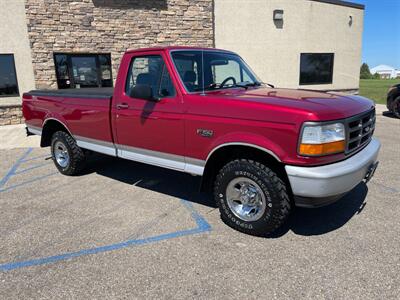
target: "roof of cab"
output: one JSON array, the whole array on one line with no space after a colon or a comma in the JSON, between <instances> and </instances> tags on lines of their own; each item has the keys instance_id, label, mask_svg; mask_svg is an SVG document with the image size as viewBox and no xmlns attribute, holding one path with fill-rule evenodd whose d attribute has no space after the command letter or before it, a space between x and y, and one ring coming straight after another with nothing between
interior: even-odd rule
<instances>
[{"instance_id":1,"label":"roof of cab","mask_svg":"<svg viewBox=\"0 0 400 300\"><path fill-rule=\"evenodd\" d=\"M184 46L159 46L157 47L143 48L133 49L129 49L125 52L128 53L137 52L156 51L165 51L184 50L208 50L225 52L230 53L235 53L233 52L228 50L213 48L202 47Z\"/></svg>"}]
</instances>

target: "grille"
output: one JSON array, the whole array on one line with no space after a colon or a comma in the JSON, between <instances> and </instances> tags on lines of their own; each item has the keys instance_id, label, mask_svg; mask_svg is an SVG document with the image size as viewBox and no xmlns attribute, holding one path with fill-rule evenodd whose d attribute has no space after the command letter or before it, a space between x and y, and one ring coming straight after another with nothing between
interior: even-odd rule
<instances>
[{"instance_id":1,"label":"grille","mask_svg":"<svg viewBox=\"0 0 400 300\"><path fill-rule=\"evenodd\" d=\"M375 120L376 122L375 113L375 109L373 109L368 112L360 114L356 116L346 119L346 131L347 137L346 154L351 153L361 148L365 145L368 144L372 137L375 129Z\"/></svg>"}]
</instances>

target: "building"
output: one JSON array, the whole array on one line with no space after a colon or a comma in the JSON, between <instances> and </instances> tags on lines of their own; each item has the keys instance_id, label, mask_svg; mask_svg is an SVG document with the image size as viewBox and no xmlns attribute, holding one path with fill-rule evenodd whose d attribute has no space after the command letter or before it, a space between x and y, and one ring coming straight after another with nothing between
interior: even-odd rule
<instances>
[{"instance_id":1,"label":"building","mask_svg":"<svg viewBox=\"0 0 400 300\"><path fill-rule=\"evenodd\" d=\"M342 1L303 1L281 0L260 1L254 0L241 1L233 0L215 1L215 26L216 46L229 49L239 53L243 56L254 70L264 81L272 83L279 87L302 88L324 90L332 90L357 91L359 86L359 71L361 63L361 50L364 6ZM237 20L246 20L241 23Z\"/></svg>"},{"instance_id":2,"label":"building","mask_svg":"<svg viewBox=\"0 0 400 300\"><path fill-rule=\"evenodd\" d=\"M110 86L114 84L120 58L126 49L162 45L187 45L225 48L239 53L250 65L263 81L272 83L279 87L302 88L322 90L336 90L357 92L359 84L359 68L361 61L361 43L364 6L339 0L139 0L0 0L2 15L0 22L0 32L2 39L0 46L0 125L22 122L20 109L22 93L33 89L81 88L99 86Z\"/></svg>"},{"instance_id":3,"label":"building","mask_svg":"<svg viewBox=\"0 0 400 300\"><path fill-rule=\"evenodd\" d=\"M394 79L398 77L400 77L400 70L399 70L387 65L379 65L370 69L371 74L379 74L380 78L383 79Z\"/></svg>"},{"instance_id":4,"label":"building","mask_svg":"<svg viewBox=\"0 0 400 300\"><path fill-rule=\"evenodd\" d=\"M32 61L31 51L27 28L27 22L23 0L8 1L0 0L1 13L0 24L0 35L1 39L0 44L0 125L22 122L21 103L21 96L24 91L28 91L35 87L35 80Z\"/></svg>"}]
</instances>

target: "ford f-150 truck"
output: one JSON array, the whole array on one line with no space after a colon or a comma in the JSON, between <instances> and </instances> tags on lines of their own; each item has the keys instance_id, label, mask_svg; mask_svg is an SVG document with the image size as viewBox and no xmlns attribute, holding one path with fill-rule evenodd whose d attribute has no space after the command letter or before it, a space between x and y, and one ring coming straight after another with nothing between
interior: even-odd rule
<instances>
[{"instance_id":1,"label":"ford f-150 truck","mask_svg":"<svg viewBox=\"0 0 400 300\"><path fill-rule=\"evenodd\" d=\"M262 83L240 56L230 51L202 48L176 47L160 47L127 51L122 59L114 89L36 90L23 94L23 110L28 133L41 135L41 147L50 146L54 164L62 174L71 175L79 173L83 169L87 152L93 151L117 157L167 168L203 177L201 189L213 192L223 220L230 226L243 232L255 235L270 234L284 223L294 206L312 207L325 205L336 201L364 180L368 181L375 172L380 144L373 136L375 125L375 110L373 102L363 97L305 90L281 89Z\"/></svg>"}]
</instances>

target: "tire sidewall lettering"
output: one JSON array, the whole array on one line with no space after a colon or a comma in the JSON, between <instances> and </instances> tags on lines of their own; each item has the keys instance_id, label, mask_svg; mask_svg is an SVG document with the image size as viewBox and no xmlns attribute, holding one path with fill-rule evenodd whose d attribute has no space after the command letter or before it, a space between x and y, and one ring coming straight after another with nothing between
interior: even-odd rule
<instances>
[{"instance_id":1,"label":"tire sidewall lettering","mask_svg":"<svg viewBox=\"0 0 400 300\"><path fill-rule=\"evenodd\" d=\"M280 207L275 206L274 198L275 196L275 201L279 201L279 195L278 191L274 189L274 181L268 179L271 173L270 170L261 169L252 165L242 165L236 162L229 167L220 172L220 180L216 187L215 194L216 192L216 199L219 204L221 216L231 224L236 225L233 227L239 227L245 230L255 230L260 231L276 222L276 217L274 211ZM267 207L263 215L258 221L250 222L244 221L235 216L227 204L226 194L226 188L230 181L238 177L245 177L250 179L257 183L264 193ZM237 168L243 168L242 170L238 170ZM275 173L272 174L276 176Z\"/></svg>"}]
</instances>

